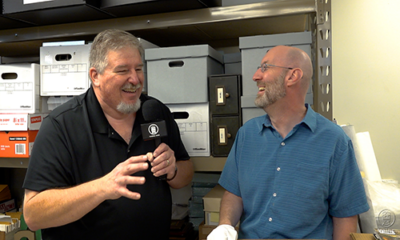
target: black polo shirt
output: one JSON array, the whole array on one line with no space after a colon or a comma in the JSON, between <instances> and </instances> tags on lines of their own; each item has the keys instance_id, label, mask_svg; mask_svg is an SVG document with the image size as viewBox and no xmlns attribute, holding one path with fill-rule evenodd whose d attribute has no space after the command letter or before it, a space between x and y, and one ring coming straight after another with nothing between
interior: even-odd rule
<instances>
[{"instance_id":1,"label":"black polo shirt","mask_svg":"<svg viewBox=\"0 0 400 240\"><path fill-rule=\"evenodd\" d=\"M132 137L129 146L109 124L91 87L86 93L76 97L52 111L44 120L35 141L23 187L34 191L75 186L104 176L129 157L143 154L154 151L155 147L154 141L143 141L141 132L140 124L144 122L141 110L138 110L132 132ZM44 240L57 239L83 239L109 240L116 239L168 239L171 215L171 196L168 183L153 176L150 169L134 174L147 177L144 185L128 185L129 190L141 193L141 200L133 200L122 197L116 200L109 200L105 201L78 221L59 227L43 229L42 234ZM166 122L168 136L161 139L174 151L177 160L188 160L189 158L181 140L179 130L168 108L163 104L162 113ZM142 104L151 97L141 95Z\"/></svg>"}]
</instances>

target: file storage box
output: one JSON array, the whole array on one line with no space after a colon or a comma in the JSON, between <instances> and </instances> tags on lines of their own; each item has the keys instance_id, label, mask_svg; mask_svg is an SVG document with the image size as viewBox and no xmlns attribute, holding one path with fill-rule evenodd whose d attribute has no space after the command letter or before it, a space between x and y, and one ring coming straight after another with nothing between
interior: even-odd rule
<instances>
[{"instance_id":1,"label":"file storage box","mask_svg":"<svg viewBox=\"0 0 400 240\"><path fill-rule=\"evenodd\" d=\"M172 113L176 122L177 122L180 132L182 141L190 157L191 156L210 156L210 142L209 138L210 134L209 123L209 107L208 103L197 103L195 104L177 104L167 105Z\"/></svg>"},{"instance_id":2,"label":"file storage box","mask_svg":"<svg viewBox=\"0 0 400 240\"><path fill-rule=\"evenodd\" d=\"M0 113L33 113L38 112L40 108L39 103L39 80L40 76L39 69L39 64L21 63L16 64L4 64L0 65Z\"/></svg>"},{"instance_id":3,"label":"file storage box","mask_svg":"<svg viewBox=\"0 0 400 240\"><path fill-rule=\"evenodd\" d=\"M145 49L145 55L147 67L148 94L158 99L166 104L191 103L203 103L208 102L208 76L215 74L222 74L224 70L223 61L223 54L217 51L208 45L195 45L191 46L187 46L147 49Z\"/></svg>"},{"instance_id":4,"label":"file storage box","mask_svg":"<svg viewBox=\"0 0 400 240\"><path fill-rule=\"evenodd\" d=\"M86 44L84 45L56 46L45 46L40 48L40 69L41 67L40 76L40 96L72 96L82 94L88 89L90 81L88 76L90 44Z\"/></svg>"},{"instance_id":5,"label":"file storage box","mask_svg":"<svg viewBox=\"0 0 400 240\"><path fill-rule=\"evenodd\" d=\"M224 54L224 64L225 74L242 74L242 68L241 57L241 53L239 52L235 53Z\"/></svg>"}]
</instances>

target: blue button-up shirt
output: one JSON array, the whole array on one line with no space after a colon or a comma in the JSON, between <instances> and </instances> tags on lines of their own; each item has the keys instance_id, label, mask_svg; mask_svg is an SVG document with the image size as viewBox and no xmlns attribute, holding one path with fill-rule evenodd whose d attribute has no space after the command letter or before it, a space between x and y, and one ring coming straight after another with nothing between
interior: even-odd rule
<instances>
[{"instance_id":1,"label":"blue button-up shirt","mask_svg":"<svg viewBox=\"0 0 400 240\"><path fill-rule=\"evenodd\" d=\"M295 126L289 134L284 138L274 129L267 114L250 120L239 130L223 171L219 183L228 191L242 198L244 209L241 218L239 237L245 239L278 238L304 239L308 238L321 239L332 239L333 228L332 223L332 217L350 217L364 212L369 209L360 173L356 161L352 144L349 138L340 127L314 111L307 105L307 112L302 122Z\"/></svg>"}]
</instances>

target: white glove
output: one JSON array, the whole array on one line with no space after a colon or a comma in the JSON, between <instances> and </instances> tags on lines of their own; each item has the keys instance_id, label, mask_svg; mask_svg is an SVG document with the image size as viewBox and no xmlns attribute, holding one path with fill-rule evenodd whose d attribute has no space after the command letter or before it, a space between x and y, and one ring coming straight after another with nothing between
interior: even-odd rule
<instances>
[{"instance_id":1,"label":"white glove","mask_svg":"<svg viewBox=\"0 0 400 240\"><path fill-rule=\"evenodd\" d=\"M222 224L217 227L207 236L207 240L236 240L238 239L238 235L237 232L233 226L225 224Z\"/></svg>"}]
</instances>

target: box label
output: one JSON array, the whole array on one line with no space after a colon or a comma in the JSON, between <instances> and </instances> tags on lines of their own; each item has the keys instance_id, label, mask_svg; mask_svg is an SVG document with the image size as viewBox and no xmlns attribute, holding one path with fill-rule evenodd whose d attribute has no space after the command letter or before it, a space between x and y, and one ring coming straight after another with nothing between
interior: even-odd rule
<instances>
[{"instance_id":1,"label":"box label","mask_svg":"<svg viewBox=\"0 0 400 240\"><path fill-rule=\"evenodd\" d=\"M27 110L27 112L34 109L34 86L32 82L20 82L16 83L0 83L0 110Z\"/></svg>"}]
</instances>

